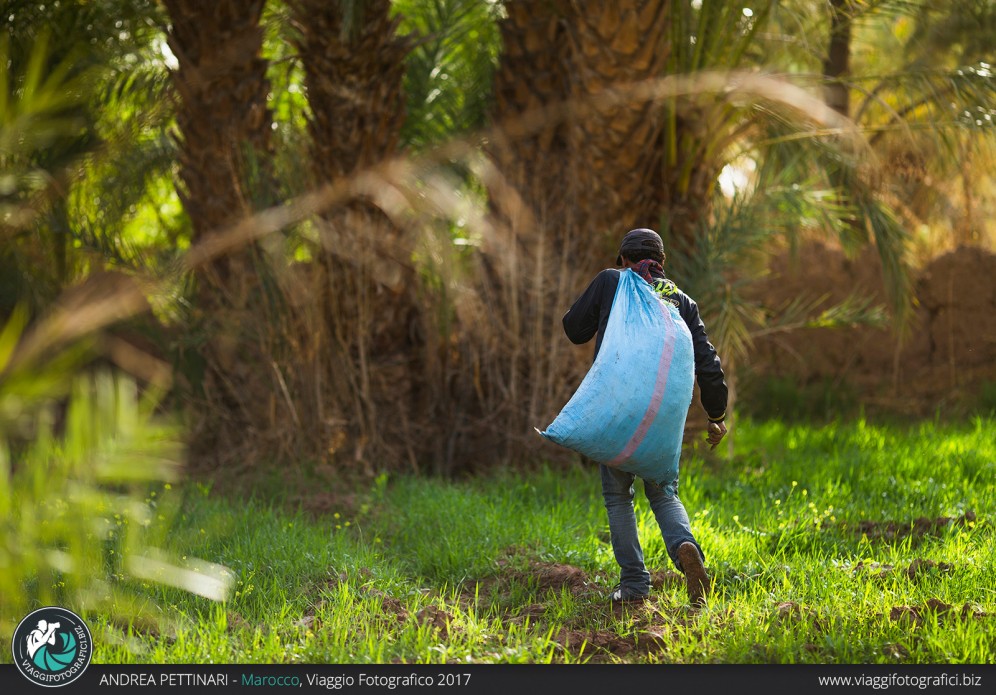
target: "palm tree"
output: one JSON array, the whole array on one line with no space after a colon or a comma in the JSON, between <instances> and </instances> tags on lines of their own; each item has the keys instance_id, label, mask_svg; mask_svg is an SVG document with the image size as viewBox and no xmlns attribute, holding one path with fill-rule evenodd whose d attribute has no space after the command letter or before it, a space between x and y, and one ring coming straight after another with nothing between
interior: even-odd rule
<instances>
[{"instance_id":1,"label":"palm tree","mask_svg":"<svg viewBox=\"0 0 996 695\"><path fill-rule=\"evenodd\" d=\"M659 146L663 149L662 195L658 198L658 218L678 253L693 253L698 231L709 225L719 174L741 152L744 143L777 107L759 100L746 103L722 90L712 89L688 94L668 100L664 111L665 131ZM671 6L670 38L672 49L666 67L668 74L688 77L694 82L698 74L708 71L730 72L753 69L765 63L770 49L760 37L767 27L778 0L765 0L753 4L753 11L723 0L703 0L697 3L686 0L675 0ZM809 125L797 120L796 125L805 132Z\"/></svg>"},{"instance_id":2,"label":"palm tree","mask_svg":"<svg viewBox=\"0 0 996 695\"><path fill-rule=\"evenodd\" d=\"M246 190L247 158L268 151L272 117L267 107L268 81L266 75L267 64L261 56L263 32L260 22L265 0L224 0L208 3L191 0L164 0L171 23L168 40L179 65L173 76L180 102L177 112L177 124L182 145L180 155L180 178L183 184L182 197L197 239L217 232L248 214L252 207ZM222 266L218 271L223 282L230 273Z\"/></svg>"},{"instance_id":3,"label":"palm tree","mask_svg":"<svg viewBox=\"0 0 996 695\"><path fill-rule=\"evenodd\" d=\"M260 24L265 0L222 0L206 3L195 0L163 0L170 19L168 43L179 64L172 79L179 101L177 107L180 195L192 226L194 243L202 242L251 213L253 207L251 179L259 161L266 161L270 144L272 116L267 106L267 63L261 56L263 30ZM258 316L259 290L252 246L225 255L198 271L196 302L206 337L197 359L203 359L203 401L193 437L195 453L204 451L216 455L243 442L254 418L248 404L254 397L250 384L269 372L260 371L253 317Z\"/></svg>"},{"instance_id":4,"label":"palm tree","mask_svg":"<svg viewBox=\"0 0 996 695\"><path fill-rule=\"evenodd\" d=\"M659 110L647 102L632 102L609 108L594 108L602 97L611 97L614 88L662 76L668 53L669 3L664 0L630 0L615 3L531 2L520 0L506 3L507 17L502 24L503 53L496 79L494 117L501 133L492 149L499 166L543 226L551 230L554 245L564 252L597 257L602 250L592 240L634 226L655 224L658 216L654 182L659 178L662 154L659 142L664 122ZM568 103L569 111L537 126L526 124L534 133L501 132L502 124L544 110Z\"/></svg>"},{"instance_id":5,"label":"palm tree","mask_svg":"<svg viewBox=\"0 0 996 695\"><path fill-rule=\"evenodd\" d=\"M121 123L117 107L132 103L138 93L147 90L145 79L134 79L137 64L147 55L156 35L157 6L151 0L127 1L41 3L7 0L0 7L6 25L0 34L3 97L0 154L0 166L10 178L0 197L5 223L13 223L12 242L0 254L3 282L15 281L10 290L0 293L0 315L8 316L13 300L25 302L36 311L92 265L86 254L99 246L108 249L115 260L122 260L106 242L107 235L95 233L80 209L90 203L84 191L92 189L95 169L117 169L119 152L128 148L133 159L157 159L130 134L106 126L114 114ZM137 194L137 187L127 178L108 191L99 207L103 211L116 207L117 201ZM125 63L130 63L131 81L121 80ZM8 217L8 204L20 211Z\"/></svg>"},{"instance_id":6,"label":"palm tree","mask_svg":"<svg viewBox=\"0 0 996 695\"><path fill-rule=\"evenodd\" d=\"M404 93L401 88L409 45L396 31L399 20L391 15L390 0L355 0L351 2L326 2L322 0L292 0L291 5L298 41L299 57L304 67L310 113L308 126L311 137L312 165L320 182L331 181L377 163L397 151L400 131L404 120Z\"/></svg>"},{"instance_id":7,"label":"palm tree","mask_svg":"<svg viewBox=\"0 0 996 695\"><path fill-rule=\"evenodd\" d=\"M996 27L996 6L983 0L955 0L944 3L928 1L910 4L885 5L877 12L854 16L864 20L859 38L879 42L884 34L889 39L894 26L905 24L913 30L899 42L893 38L896 50L870 56L862 52L863 70L846 84L857 98L854 119L870 132L869 140L884 163L883 188L907 226L950 227L952 242L968 243L979 240L981 225L973 213L973 200L978 190L978 179L970 170L992 161L994 141L990 114L996 103L996 89L991 70L991 37ZM964 212L953 218L948 212L937 216L936 211L963 208ZM961 205L954 200L964 195Z\"/></svg>"},{"instance_id":8,"label":"palm tree","mask_svg":"<svg viewBox=\"0 0 996 695\"><path fill-rule=\"evenodd\" d=\"M855 120L864 131L880 163L873 178L856 176L854 169L828 160L828 177L857 210L846 236L851 245L873 242L879 252L895 319L902 325L911 312L912 297L906 256L911 229L927 223L931 210L939 209L940 187L923 185L932 172L937 180L962 176L964 155L987 138L986 128L977 128L975 122L996 100L996 91L988 68L985 36L989 35L996 19L993 3L964 0L945 3L880 0L859 3L852 0L833 0L830 7L829 34L823 59L824 97L831 108ZM852 56L856 42L870 38L877 45L891 45L891 49ZM906 38L897 38L896 27L903 24L914 29Z\"/></svg>"},{"instance_id":9,"label":"palm tree","mask_svg":"<svg viewBox=\"0 0 996 695\"><path fill-rule=\"evenodd\" d=\"M912 315L914 298L909 260L911 229L924 223L917 210L937 209L923 184L929 166L937 176L941 167L959 162L959 145L969 139L986 140L983 115L994 100L993 84L972 35L993 24L992 7L968 0L960 6L885 0L862 2L833 0L829 15L813 12L827 3L796 3L773 17L772 30L791 28L801 46L820 46L811 53L797 51L789 57L793 63L814 66L822 78L814 83L831 109L858 122L856 126L867 134L868 152L860 158L844 156L831 137L799 141L791 126L748 119L734 148L758 166L752 190L740 194L730 207L698 227L688 254L679 254L677 273L704 300L708 320L718 327L718 338L737 359L745 356L753 338L809 325L833 326L880 322L883 314L862 297L853 296L837 307L821 307L815 298L801 298L778 313L744 294L744 279L764 270L764 249L772 247L757 236L757 228L791 242L805 226L839 241L850 252L873 246L879 255L894 327L904 329ZM913 20L914 32L895 48L852 55L852 43L876 31L874 46L896 44L896 19ZM783 196L787 185L796 185L805 195ZM711 118L709 133L724 132ZM785 217L786 210L798 212L795 223ZM823 44L801 38L821 35ZM948 168L949 174L960 174L960 167ZM806 218L819 224L799 225ZM755 17L763 6L755 2Z\"/></svg>"},{"instance_id":10,"label":"palm tree","mask_svg":"<svg viewBox=\"0 0 996 695\"><path fill-rule=\"evenodd\" d=\"M314 410L319 416L317 431L334 440L342 427L328 422L343 422L357 459L369 462L369 455L382 454L386 442L409 441L400 451L411 450L410 438L391 431L400 420L380 417L377 410L391 405L408 408L403 395L412 393L412 374L406 367L409 360L398 357L418 351L410 343L412 304L411 241L377 208L365 200L355 200L343 207L324 211L317 222L319 238L315 288L321 300L317 320L322 328L311 336L316 341L311 348L318 356L311 368L324 387ZM397 153L405 114L405 95L402 85L410 43L396 31L399 19L391 14L390 0L360 0L340 3L321 0L293 0L290 5L295 41L304 71L309 109L308 126L312 179L317 185L332 183L378 164ZM315 391L306 384L300 391L306 399ZM324 457L330 449L327 441L317 449Z\"/></svg>"}]
</instances>

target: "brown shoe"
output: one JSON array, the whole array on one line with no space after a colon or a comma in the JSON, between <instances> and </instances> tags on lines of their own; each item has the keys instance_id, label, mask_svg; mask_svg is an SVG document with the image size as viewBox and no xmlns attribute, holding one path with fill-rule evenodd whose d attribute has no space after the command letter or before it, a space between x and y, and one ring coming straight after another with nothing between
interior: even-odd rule
<instances>
[{"instance_id":1,"label":"brown shoe","mask_svg":"<svg viewBox=\"0 0 996 695\"><path fill-rule=\"evenodd\" d=\"M696 546L690 542L685 542L678 548L677 555L682 570L685 576L686 584L690 602L693 607L699 607L706 604L706 596L710 588L710 583L704 567L702 559Z\"/></svg>"}]
</instances>

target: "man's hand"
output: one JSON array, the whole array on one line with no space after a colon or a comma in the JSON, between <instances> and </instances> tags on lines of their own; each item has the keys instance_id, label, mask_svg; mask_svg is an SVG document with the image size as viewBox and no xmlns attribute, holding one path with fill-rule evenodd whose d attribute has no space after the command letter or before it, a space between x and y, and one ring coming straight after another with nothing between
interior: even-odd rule
<instances>
[{"instance_id":1,"label":"man's hand","mask_svg":"<svg viewBox=\"0 0 996 695\"><path fill-rule=\"evenodd\" d=\"M727 428L723 422L710 422L708 425L708 434L707 439L711 449L715 449L727 433Z\"/></svg>"}]
</instances>

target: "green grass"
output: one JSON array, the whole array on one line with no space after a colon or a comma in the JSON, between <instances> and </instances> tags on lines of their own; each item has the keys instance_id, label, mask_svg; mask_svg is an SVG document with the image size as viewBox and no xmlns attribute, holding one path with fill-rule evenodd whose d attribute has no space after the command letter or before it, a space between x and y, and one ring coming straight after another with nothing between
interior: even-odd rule
<instances>
[{"instance_id":1,"label":"green grass","mask_svg":"<svg viewBox=\"0 0 996 695\"><path fill-rule=\"evenodd\" d=\"M196 486L188 486L172 537L173 551L227 565L237 576L236 592L226 604L216 604L175 590L144 588L167 617L168 628L142 631L95 619L95 661L185 663L583 662L864 663L992 663L996 649L996 573L993 520L996 509L996 421L981 418L962 425L873 426L863 422L822 427L740 423L733 460L689 451L683 461L681 493L716 587L707 608L689 609L682 584L672 575L661 575L648 604L619 611L603 600L619 573L608 544L597 470L579 467L520 475L505 472L460 483L411 478L382 479L357 493L353 505L317 518L259 499L229 498ZM673 571L642 491L636 500L641 536L651 571Z\"/></svg>"}]
</instances>

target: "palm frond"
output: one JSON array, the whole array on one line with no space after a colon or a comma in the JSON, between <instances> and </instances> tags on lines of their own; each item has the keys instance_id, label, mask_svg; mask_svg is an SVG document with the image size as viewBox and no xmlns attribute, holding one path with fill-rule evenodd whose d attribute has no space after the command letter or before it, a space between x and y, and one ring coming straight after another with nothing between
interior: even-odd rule
<instances>
[{"instance_id":1,"label":"palm frond","mask_svg":"<svg viewBox=\"0 0 996 695\"><path fill-rule=\"evenodd\" d=\"M968 64L991 60L993 56L993 38L996 34L996 5L989 0L922 0L915 3L903 3L902 13L913 20L914 30L908 42L907 59L911 62L935 63L939 57L951 56L955 63Z\"/></svg>"},{"instance_id":2,"label":"palm frond","mask_svg":"<svg viewBox=\"0 0 996 695\"><path fill-rule=\"evenodd\" d=\"M858 292L849 295L841 302L827 306L829 295L822 295L813 297L803 296L795 297L782 307L773 308L763 326L751 332L750 336L752 340L778 333L784 333L807 328L840 328L862 326L881 328L887 325L888 321L884 307Z\"/></svg>"},{"instance_id":3,"label":"palm frond","mask_svg":"<svg viewBox=\"0 0 996 695\"><path fill-rule=\"evenodd\" d=\"M400 31L414 38L415 44L406 61L405 85L408 115L402 133L403 140L416 150L482 126L489 110L493 77L497 64L500 41L498 25L500 5L476 0L435 0L428 2L401 0L393 4L393 11L401 17Z\"/></svg>"},{"instance_id":4,"label":"palm frond","mask_svg":"<svg viewBox=\"0 0 996 695\"><path fill-rule=\"evenodd\" d=\"M885 311L869 299L856 294L828 307L826 296L801 296L784 306L769 306L751 290L755 283L766 276L770 257L795 243L806 228L805 220L818 227L823 219L834 220L835 228L842 230L852 226L844 222L847 213L859 210L845 203L836 189L821 189L813 185L778 185L780 180L793 174L781 171L749 193L717 201L714 221L700 225L691 246L679 249L668 260L668 272L685 291L697 301L713 341L723 354L730 354L736 363L747 354L755 339L766 334L812 327L840 327L858 325L882 326ZM878 233L890 251L896 225ZM907 278L900 258L897 273L901 279ZM666 246L671 241L665 228Z\"/></svg>"},{"instance_id":5,"label":"palm frond","mask_svg":"<svg viewBox=\"0 0 996 695\"><path fill-rule=\"evenodd\" d=\"M132 2L113 0L106 3L15 3L4 11L9 32L0 37L4 68L0 74L0 159L14 186L0 193L0 205L17 207L6 219L8 229L32 231L21 240L52 253L57 268L59 277L46 279L38 268L26 274L43 284L53 280L57 285L68 280L80 228L119 218L135 203L147 179L156 170L143 168L156 163L161 170L173 156L164 134L171 113L163 104L165 72L154 60L152 44L157 36L159 6L151 0ZM78 224L74 223L81 203L96 215L80 215Z\"/></svg>"},{"instance_id":6,"label":"palm frond","mask_svg":"<svg viewBox=\"0 0 996 695\"><path fill-rule=\"evenodd\" d=\"M958 129L989 129L993 127L992 116L996 111L996 80L989 64L981 62L951 70L927 69L909 69L877 78L878 82L859 107L855 117L864 123L867 129L873 131L870 138L872 145L876 144L888 133L897 132L903 135L921 126L943 141L952 137L952 131Z\"/></svg>"},{"instance_id":7,"label":"palm frond","mask_svg":"<svg viewBox=\"0 0 996 695\"><path fill-rule=\"evenodd\" d=\"M150 503L149 491L177 478L182 463L183 445L177 425L164 420L156 407L162 383L141 391L133 378L104 371L86 376L78 374L88 355L86 335L63 345L38 345L37 339L45 330L24 334L28 313L19 309L0 331L0 542L0 624L10 626L33 604L73 605L100 611L111 618L165 627L170 619L128 584L139 581L172 584L217 601L227 598L232 574L220 566L195 560L194 564L206 579L180 584L168 578L184 572L179 559L158 558L159 577L147 571L150 556L159 554L153 544L165 543L167 528L154 519L165 520L168 507ZM62 426L57 427L53 401L56 397L66 401ZM84 303L75 308L84 314L95 308ZM37 520L43 516L46 521L40 533ZM63 502L52 506L53 494ZM43 327L55 317L40 320Z\"/></svg>"},{"instance_id":8,"label":"palm frond","mask_svg":"<svg viewBox=\"0 0 996 695\"><path fill-rule=\"evenodd\" d=\"M858 207L869 235L874 241L882 266L883 278L895 325L902 332L909 328L909 320L912 315L914 295L912 275L908 259L909 231L902 223L895 213L882 200L867 194L860 189L855 189L852 193L852 198Z\"/></svg>"}]
</instances>

